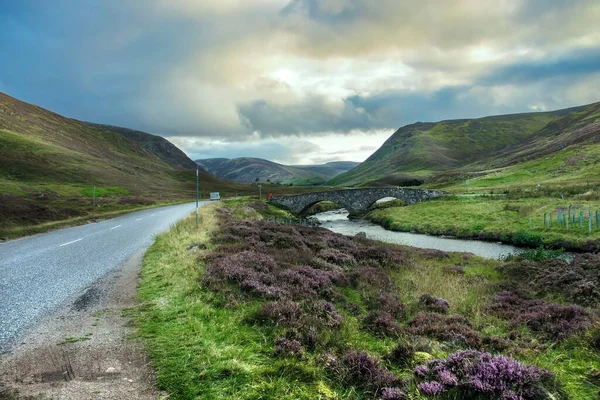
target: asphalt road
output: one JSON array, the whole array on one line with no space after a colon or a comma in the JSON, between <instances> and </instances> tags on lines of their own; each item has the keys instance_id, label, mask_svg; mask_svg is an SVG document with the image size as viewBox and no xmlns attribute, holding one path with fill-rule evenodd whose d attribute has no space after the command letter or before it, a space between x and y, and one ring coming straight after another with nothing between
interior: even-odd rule
<instances>
[{"instance_id":1,"label":"asphalt road","mask_svg":"<svg viewBox=\"0 0 600 400\"><path fill-rule=\"evenodd\" d=\"M166 230L172 225L195 210L195 202L182 205L170 206L136 212L112 219L8 242L0 244L0 353L8 351L13 343L26 328L34 324L38 319L56 309L64 302L78 294L140 250L145 249L152 244L155 235Z\"/></svg>"}]
</instances>

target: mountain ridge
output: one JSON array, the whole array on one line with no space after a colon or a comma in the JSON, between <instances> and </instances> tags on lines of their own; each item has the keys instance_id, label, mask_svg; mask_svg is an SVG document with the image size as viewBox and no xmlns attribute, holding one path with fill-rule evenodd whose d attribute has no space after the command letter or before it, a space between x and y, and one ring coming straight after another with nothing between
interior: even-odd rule
<instances>
[{"instance_id":1,"label":"mountain ridge","mask_svg":"<svg viewBox=\"0 0 600 400\"><path fill-rule=\"evenodd\" d=\"M421 183L435 178L438 173L442 175L465 169L489 168L505 166L500 159L507 158L517 162L527 154L536 155L535 147L543 145L550 137L559 135L567 131L571 132L577 124L585 124L582 114L593 116L599 113L600 103L591 104L547 112L511 114L469 119L446 120L437 122L419 122L402 127L387 139L381 147L357 167L330 180L328 184L338 186L375 185L379 184L398 185L408 181L417 181ZM520 156L512 157L510 153L519 153ZM595 129L587 134L594 136Z\"/></svg>"},{"instance_id":2,"label":"mountain ridge","mask_svg":"<svg viewBox=\"0 0 600 400\"><path fill-rule=\"evenodd\" d=\"M264 159L252 157L241 157L233 159L223 158L200 159L195 161L209 173L217 177L239 183L252 183L258 180L264 182L268 181L274 183L278 182L282 184L311 185L323 183L328 179L341 173L359 164L356 162L344 161L330 162L325 164L313 165L285 165Z\"/></svg>"}]
</instances>

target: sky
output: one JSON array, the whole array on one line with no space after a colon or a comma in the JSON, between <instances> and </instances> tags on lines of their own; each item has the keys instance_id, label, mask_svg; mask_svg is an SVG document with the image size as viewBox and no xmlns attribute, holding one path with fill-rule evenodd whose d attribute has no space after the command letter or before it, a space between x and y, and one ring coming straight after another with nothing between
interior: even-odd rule
<instances>
[{"instance_id":1,"label":"sky","mask_svg":"<svg viewBox=\"0 0 600 400\"><path fill-rule=\"evenodd\" d=\"M0 91L75 119L132 128L163 136L195 159L219 157L259 157L286 164L317 164L332 161L364 161L397 129L410 123L522 112L553 110L600 101L600 0L51 0L0 0Z\"/></svg>"}]
</instances>

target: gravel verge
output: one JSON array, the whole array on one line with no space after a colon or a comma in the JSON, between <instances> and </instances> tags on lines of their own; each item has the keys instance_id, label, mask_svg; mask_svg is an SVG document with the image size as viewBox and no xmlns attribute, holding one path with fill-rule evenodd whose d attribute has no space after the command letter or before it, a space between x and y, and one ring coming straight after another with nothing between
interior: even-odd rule
<instances>
[{"instance_id":1,"label":"gravel verge","mask_svg":"<svg viewBox=\"0 0 600 400\"><path fill-rule=\"evenodd\" d=\"M57 311L46 317L35 327L29 330L12 349L10 353L0 355L0 399L40 399L72 400L99 399L164 399L168 397L155 388L153 372L142 343L133 336L135 330L131 325L131 314L139 304L135 293L144 251L140 251L109 274L66 303Z\"/></svg>"}]
</instances>

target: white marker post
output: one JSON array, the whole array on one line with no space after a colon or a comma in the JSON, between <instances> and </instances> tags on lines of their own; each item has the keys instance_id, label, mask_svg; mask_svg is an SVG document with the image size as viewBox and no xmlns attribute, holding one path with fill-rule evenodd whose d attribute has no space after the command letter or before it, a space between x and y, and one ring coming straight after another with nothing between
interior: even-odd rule
<instances>
[{"instance_id":1,"label":"white marker post","mask_svg":"<svg viewBox=\"0 0 600 400\"><path fill-rule=\"evenodd\" d=\"M199 201L198 197L199 177L199 172L198 167L197 165L196 172L196 226L198 229L199 219Z\"/></svg>"}]
</instances>

